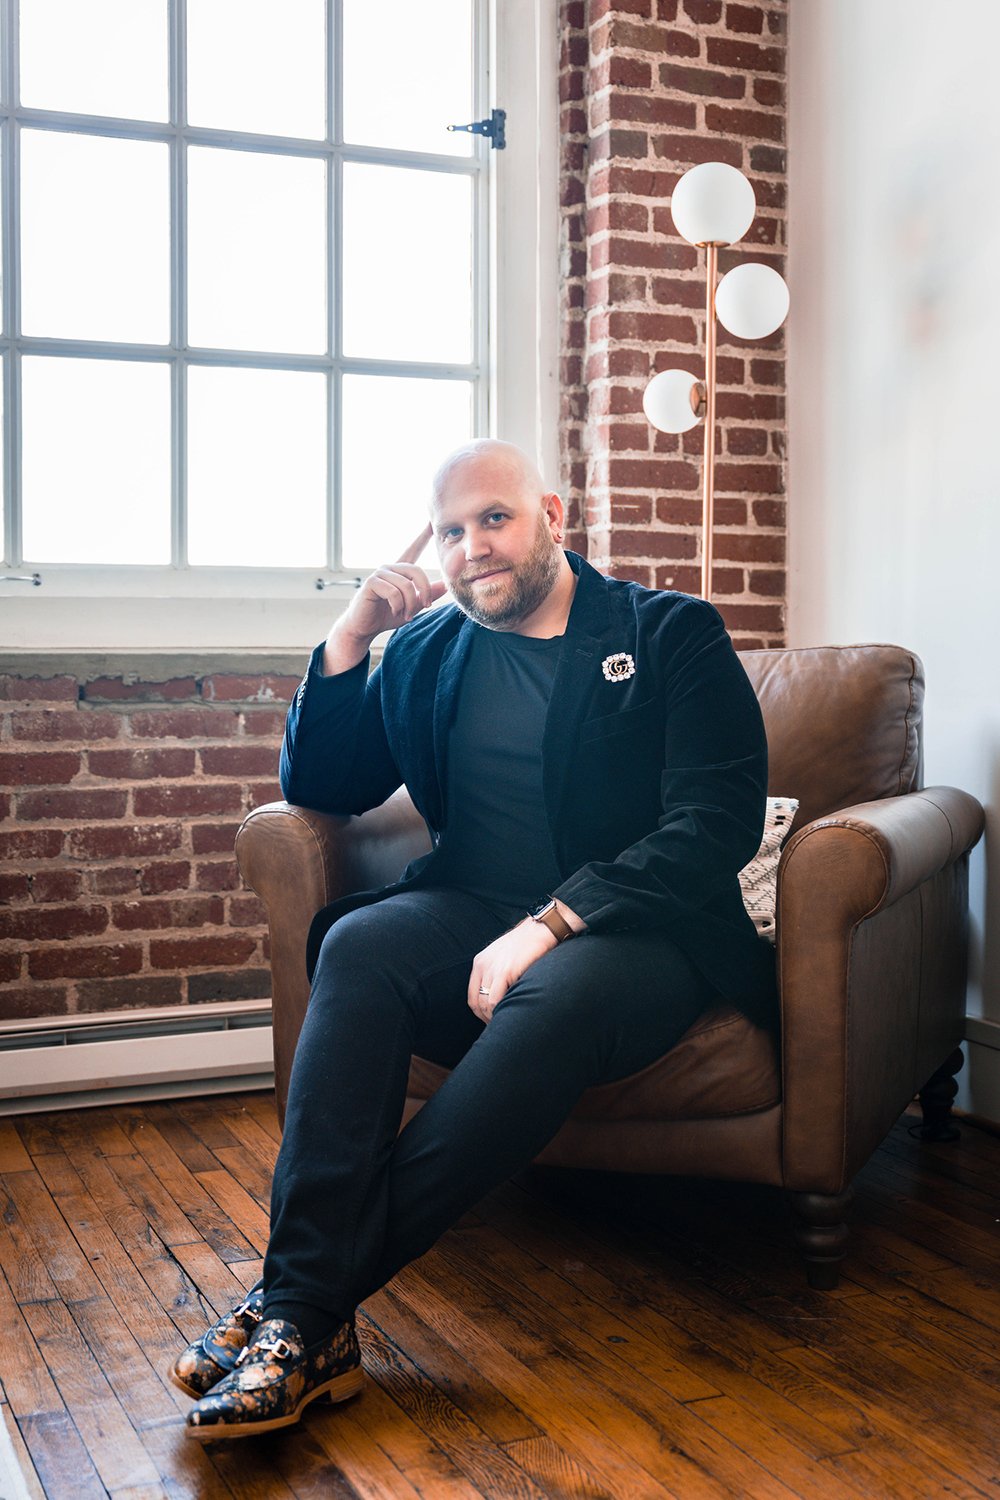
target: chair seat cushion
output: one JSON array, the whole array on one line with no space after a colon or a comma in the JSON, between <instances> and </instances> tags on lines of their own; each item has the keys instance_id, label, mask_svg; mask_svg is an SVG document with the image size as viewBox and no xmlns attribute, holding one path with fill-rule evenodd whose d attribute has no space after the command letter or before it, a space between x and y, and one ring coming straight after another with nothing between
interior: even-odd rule
<instances>
[{"instance_id":1,"label":"chair seat cushion","mask_svg":"<svg viewBox=\"0 0 1000 1500\"><path fill-rule=\"evenodd\" d=\"M781 1097L777 1038L725 1003L706 1011L668 1053L635 1074L585 1090L571 1113L571 1118L593 1120L655 1120L715 1118L754 1112L773 1106ZM414 1055L411 1063L408 1092L410 1099L428 1100L448 1075L448 1068Z\"/></svg>"}]
</instances>

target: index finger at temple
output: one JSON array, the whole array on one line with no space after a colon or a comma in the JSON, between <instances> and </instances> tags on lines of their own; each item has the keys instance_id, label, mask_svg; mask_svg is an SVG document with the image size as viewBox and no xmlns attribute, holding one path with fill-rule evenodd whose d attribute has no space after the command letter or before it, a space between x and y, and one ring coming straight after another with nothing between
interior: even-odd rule
<instances>
[{"instance_id":1,"label":"index finger at temple","mask_svg":"<svg viewBox=\"0 0 1000 1500\"><path fill-rule=\"evenodd\" d=\"M404 563L416 563L426 546L432 535L432 527L429 522L417 537L406 547L397 561Z\"/></svg>"}]
</instances>

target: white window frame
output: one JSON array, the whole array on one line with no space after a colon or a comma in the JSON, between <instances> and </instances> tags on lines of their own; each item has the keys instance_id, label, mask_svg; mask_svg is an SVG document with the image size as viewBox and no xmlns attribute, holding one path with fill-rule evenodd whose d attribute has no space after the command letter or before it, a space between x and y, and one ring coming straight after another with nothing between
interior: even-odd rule
<instances>
[{"instance_id":1,"label":"white window frame","mask_svg":"<svg viewBox=\"0 0 1000 1500\"><path fill-rule=\"evenodd\" d=\"M556 0L479 0L477 24L488 28L473 118L485 117L495 105L507 111L507 148L499 153L478 137L473 158L444 158L332 145L343 137L335 120L326 144L283 142L290 155L330 154L338 178L342 160L384 161L473 174L481 255L476 272L476 361L468 367L424 367L376 361L249 355L237 352L189 357L190 363L377 372L467 376L477 381L476 429L520 443L555 487L557 470L558 252L558 24ZM321 569L41 566L42 585L0 580L0 639L7 650L112 649L299 649L322 637L357 585L357 574L332 567ZM182 135L191 143L240 144L239 134L166 125L144 126L19 108L16 123L167 140ZM5 290L3 354L5 406L12 427L18 422L11 363L20 353L81 351L81 342L14 338L16 270ZM11 110L3 121L4 229L8 265L17 251L17 187ZM16 61L15 0L0 0L4 9L3 67L6 99L12 100ZM175 382L181 377L176 322L170 349L100 346L104 355L149 357L172 362ZM5 506L5 574L26 575L35 570L21 563L17 517ZM172 231L176 265L184 227L182 184L172 168ZM17 441L4 447L5 495L13 493L19 458ZM183 45L184 0L168 0L174 49ZM332 68L340 5L328 0L328 68ZM339 533L339 499L332 423L329 458ZM172 119L182 117L175 70L171 67ZM177 495L173 502L175 547L184 553ZM174 433L175 468L184 458L184 434Z\"/></svg>"}]
</instances>

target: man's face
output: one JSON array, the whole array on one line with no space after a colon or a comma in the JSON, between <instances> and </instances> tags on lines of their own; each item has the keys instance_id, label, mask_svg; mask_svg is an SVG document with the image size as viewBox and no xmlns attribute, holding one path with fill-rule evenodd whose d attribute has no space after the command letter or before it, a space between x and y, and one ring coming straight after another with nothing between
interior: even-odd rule
<instances>
[{"instance_id":1,"label":"man's face","mask_svg":"<svg viewBox=\"0 0 1000 1500\"><path fill-rule=\"evenodd\" d=\"M559 516L543 506L543 497L526 492L508 466L489 459L471 460L459 468L432 507L434 533L442 570L455 601L470 618L487 627L501 630L513 628L536 610L553 589L563 557L555 537Z\"/></svg>"}]
</instances>

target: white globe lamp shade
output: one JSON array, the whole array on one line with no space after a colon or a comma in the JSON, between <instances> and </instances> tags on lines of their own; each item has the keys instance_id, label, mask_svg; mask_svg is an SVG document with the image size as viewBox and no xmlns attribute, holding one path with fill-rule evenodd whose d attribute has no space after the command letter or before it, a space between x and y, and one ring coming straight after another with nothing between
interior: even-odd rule
<instances>
[{"instance_id":1,"label":"white globe lamp shade","mask_svg":"<svg viewBox=\"0 0 1000 1500\"><path fill-rule=\"evenodd\" d=\"M647 384L643 397L643 408L648 421L657 429L664 432L681 433L695 426L699 420L693 404L697 402L699 381L687 371L675 369L660 372Z\"/></svg>"},{"instance_id":2,"label":"white globe lamp shade","mask_svg":"<svg viewBox=\"0 0 1000 1500\"><path fill-rule=\"evenodd\" d=\"M753 221L756 209L756 200L752 186L744 174L728 164L711 162L695 166L681 176L674 189L671 201L671 212L677 232L690 243L698 245L711 244L730 245L741 239Z\"/></svg>"},{"instance_id":3,"label":"white globe lamp shade","mask_svg":"<svg viewBox=\"0 0 1000 1500\"><path fill-rule=\"evenodd\" d=\"M766 337L778 329L784 321L789 309L789 292L785 282L778 272L763 263L747 263L730 270L720 281L716 290L715 306L718 319L729 332L740 338L754 340Z\"/></svg>"}]
</instances>

